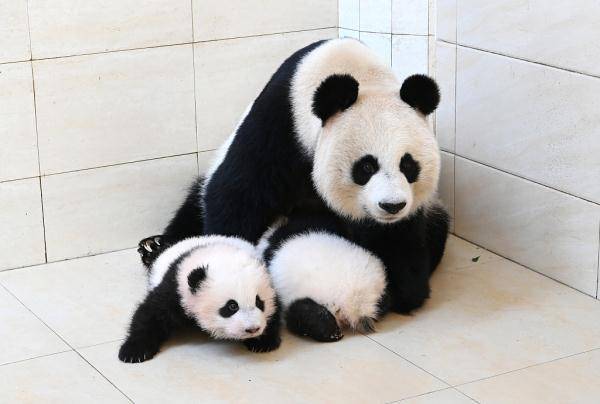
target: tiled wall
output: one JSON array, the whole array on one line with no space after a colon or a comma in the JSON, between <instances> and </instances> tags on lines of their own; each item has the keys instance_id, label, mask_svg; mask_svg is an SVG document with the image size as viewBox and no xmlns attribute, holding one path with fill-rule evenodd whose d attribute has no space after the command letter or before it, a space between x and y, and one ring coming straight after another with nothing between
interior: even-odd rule
<instances>
[{"instance_id":1,"label":"tiled wall","mask_svg":"<svg viewBox=\"0 0 600 404\"><path fill-rule=\"evenodd\" d=\"M447 169L443 172L442 194L452 207L456 234L590 295L597 297L600 226L600 79L600 2L593 0L557 2L503 0L437 0L436 76L442 88L443 101L436 115L437 134Z\"/></svg>"},{"instance_id":2,"label":"tiled wall","mask_svg":"<svg viewBox=\"0 0 600 404\"><path fill-rule=\"evenodd\" d=\"M433 33L433 0L339 0L339 37L353 37L359 39L375 50L382 59L388 62L399 78L403 79L412 74L419 73L428 73L432 70L430 66L430 49L434 46Z\"/></svg>"},{"instance_id":3,"label":"tiled wall","mask_svg":"<svg viewBox=\"0 0 600 404\"><path fill-rule=\"evenodd\" d=\"M210 0L112 0L103 2L16 0L2 2L0 13L0 270L133 247L140 237L160 232L194 176L204 170L213 151L235 126L237 119L281 61L297 48L314 41L337 36L337 1L247 0L214 1Z\"/></svg>"}]
</instances>

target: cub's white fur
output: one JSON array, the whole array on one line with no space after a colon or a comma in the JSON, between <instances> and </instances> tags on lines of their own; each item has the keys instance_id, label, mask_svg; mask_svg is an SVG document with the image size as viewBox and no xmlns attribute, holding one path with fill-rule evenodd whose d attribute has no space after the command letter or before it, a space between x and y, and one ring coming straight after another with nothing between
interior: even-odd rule
<instances>
[{"instance_id":1,"label":"cub's white fur","mask_svg":"<svg viewBox=\"0 0 600 404\"><path fill-rule=\"evenodd\" d=\"M182 306L187 315L194 319L200 327L210 333L212 337L226 339L243 339L255 337L262 334L270 317L275 313L276 308L275 293L271 285L267 270L253 245L239 238L219 236L207 236L186 239L170 247L159 256L151 268L150 285L151 289L159 285L172 264L183 256L177 267L177 284ZM188 275L198 267L206 267L206 276L197 291L192 292L188 284ZM222 317L218 310L230 300L238 302L239 310L229 318ZM257 294L264 303L264 312L256 307L256 298ZM256 332L249 334L244 330L258 328Z\"/></svg>"},{"instance_id":2,"label":"cub's white fur","mask_svg":"<svg viewBox=\"0 0 600 404\"><path fill-rule=\"evenodd\" d=\"M335 316L339 325L354 328L360 328L363 321L376 319L378 315L378 303L385 290L386 284L384 265L376 256L343 238L326 232L312 232L298 235L286 241L274 254L269 266L273 284L279 295L284 306L289 306L293 301L307 297L324 306Z\"/></svg>"}]
</instances>

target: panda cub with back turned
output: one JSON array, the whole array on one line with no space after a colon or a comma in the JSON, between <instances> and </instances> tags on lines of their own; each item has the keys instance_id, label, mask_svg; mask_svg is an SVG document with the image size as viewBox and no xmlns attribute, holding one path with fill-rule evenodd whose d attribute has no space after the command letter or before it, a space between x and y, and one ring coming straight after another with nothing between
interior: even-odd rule
<instances>
[{"instance_id":1,"label":"panda cub with back turned","mask_svg":"<svg viewBox=\"0 0 600 404\"><path fill-rule=\"evenodd\" d=\"M148 267L148 280L149 292L133 316L126 341L122 345L119 352L119 360L135 363L151 359L174 330L185 327L198 327L214 339L241 340L249 350L256 352L266 352L276 349L280 344L279 326L280 318L277 298L264 264L252 244L234 237L211 236L188 238L169 247L158 236L141 241L141 245L152 243L154 253L159 250L159 254Z\"/></svg>"}]
</instances>

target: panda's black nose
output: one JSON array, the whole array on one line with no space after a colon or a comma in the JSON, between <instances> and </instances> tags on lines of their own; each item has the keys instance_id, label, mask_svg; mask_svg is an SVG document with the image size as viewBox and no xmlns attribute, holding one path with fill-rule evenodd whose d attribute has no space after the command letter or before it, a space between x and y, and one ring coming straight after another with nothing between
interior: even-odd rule
<instances>
[{"instance_id":1,"label":"panda's black nose","mask_svg":"<svg viewBox=\"0 0 600 404\"><path fill-rule=\"evenodd\" d=\"M245 332L249 334L253 334L257 332L260 328L261 327L253 327L245 329Z\"/></svg>"},{"instance_id":2,"label":"panda's black nose","mask_svg":"<svg viewBox=\"0 0 600 404\"><path fill-rule=\"evenodd\" d=\"M391 214L396 214L406 206L406 202L394 203L379 202L379 207L385 211Z\"/></svg>"}]
</instances>

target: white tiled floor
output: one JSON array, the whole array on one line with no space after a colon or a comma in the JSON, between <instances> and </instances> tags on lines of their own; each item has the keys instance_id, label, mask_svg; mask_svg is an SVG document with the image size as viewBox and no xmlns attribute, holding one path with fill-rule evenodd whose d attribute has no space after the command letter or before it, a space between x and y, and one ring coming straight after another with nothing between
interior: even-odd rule
<instances>
[{"instance_id":1,"label":"white tiled floor","mask_svg":"<svg viewBox=\"0 0 600 404\"><path fill-rule=\"evenodd\" d=\"M372 335L347 335L340 343L320 344L285 334L281 349L272 353L260 355L249 353L240 345L211 341L202 335L188 334L177 337L152 361L135 365L119 363L116 354L130 313L144 292L144 273L133 249L0 273L0 341L0 389L3 402L167 402L328 402L383 402L434 403L512 402L533 403L597 402L600 392L600 302L457 238L450 237L447 254L432 280L432 297L423 309L411 316L389 315Z\"/></svg>"}]
</instances>

